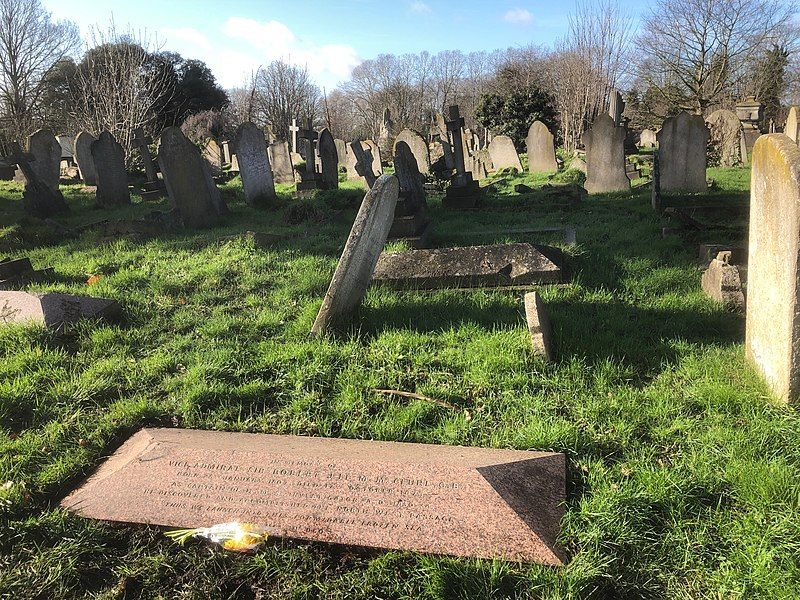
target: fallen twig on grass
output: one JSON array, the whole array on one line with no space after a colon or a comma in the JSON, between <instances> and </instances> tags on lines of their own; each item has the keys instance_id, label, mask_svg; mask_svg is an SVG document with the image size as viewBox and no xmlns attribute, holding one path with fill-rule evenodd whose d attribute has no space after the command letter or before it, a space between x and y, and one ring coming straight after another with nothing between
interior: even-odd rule
<instances>
[{"instance_id":1,"label":"fallen twig on grass","mask_svg":"<svg viewBox=\"0 0 800 600\"><path fill-rule=\"evenodd\" d=\"M374 392L388 395L392 395L416 399L428 402L453 410L459 410L455 406L443 400L435 399L416 393L397 390L381 389L373 389Z\"/></svg>"}]
</instances>

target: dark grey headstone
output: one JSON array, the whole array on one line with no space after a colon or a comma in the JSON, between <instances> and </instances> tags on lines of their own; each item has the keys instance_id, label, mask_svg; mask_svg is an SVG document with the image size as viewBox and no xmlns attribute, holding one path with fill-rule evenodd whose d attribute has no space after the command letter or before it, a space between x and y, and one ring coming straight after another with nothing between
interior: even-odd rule
<instances>
[{"instance_id":1,"label":"dark grey headstone","mask_svg":"<svg viewBox=\"0 0 800 600\"><path fill-rule=\"evenodd\" d=\"M74 155L80 174L86 186L97 186L97 174L93 158L91 152L91 144L97 139L88 132L82 131L75 137Z\"/></svg>"},{"instance_id":2,"label":"dark grey headstone","mask_svg":"<svg viewBox=\"0 0 800 600\"><path fill-rule=\"evenodd\" d=\"M274 183L283 184L295 184L295 175L291 155L289 151L288 142L284 141L278 141L269 146L270 161L273 173Z\"/></svg>"},{"instance_id":3,"label":"dark grey headstone","mask_svg":"<svg viewBox=\"0 0 800 600\"><path fill-rule=\"evenodd\" d=\"M332 135L328 129L324 128L319 134L318 145L318 152L320 157L321 165L322 189L338 189L339 184L338 179L338 163L339 165L338 153L335 141Z\"/></svg>"},{"instance_id":4,"label":"dark grey headstone","mask_svg":"<svg viewBox=\"0 0 800 600\"><path fill-rule=\"evenodd\" d=\"M395 144L394 151L395 151L394 160L395 173L400 183L400 195L403 200L405 214L413 214L425 208L426 198L422 177L417 167L418 162L412 150L406 142L401 140Z\"/></svg>"},{"instance_id":5,"label":"dark grey headstone","mask_svg":"<svg viewBox=\"0 0 800 600\"><path fill-rule=\"evenodd\" d=\"M706 172L709 131L702 116L690 114L683 111L676 116L667 118L657 135L659 150L660 172L660 186L662 191L707 192Z\"/></svg>"},{"instance_id":6,"label":"dark grey headstone","mask_svg":"<svg viewBox=\"0 0 800 600\"><path fill-rule=\"evenodd\" d=\"M624 147L626 132L624 128L615 126L614 121L610 115L601 115L594 123L591 129L583 134L583 140L586 150L587 176L585 187L589 193L602 193L624 191L630 190L630 180L626 173Z\"/></svg>"},{"instance_id":7,"label":"dark grey headstone","mask_svg":"<svg viewBox=\"0 0 800 600\"><path fill-rule=\"evenodd\" d=\"M40 181L54 191L58 191L60 177L61 147L56 138L50 130L40 129L30 136L28 144L29 152L33 155L34 159L31 163L32 170L38 175Z\"/></svg>"},{"instance_id":8,"label":"dark grey headstone","mask_svg":"<svg viewBox=\"0 0 800 600\"><path fill-rule=\"evenodd\" d=\"M127 205L131 202L126 173L124 150L109 131L103 131L98 138L91 146L91 152L97 175L97 201L100 206L107 207Z\"/></svg>"}]
</instances>

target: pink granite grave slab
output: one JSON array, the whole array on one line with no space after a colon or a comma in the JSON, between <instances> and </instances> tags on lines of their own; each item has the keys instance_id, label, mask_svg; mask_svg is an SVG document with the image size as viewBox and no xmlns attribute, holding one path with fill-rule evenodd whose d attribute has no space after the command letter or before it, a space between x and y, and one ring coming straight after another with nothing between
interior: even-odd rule
<instances>
[{"instance_id":1,"label":"pink granite grave slab","mask_svg":"<svg viewBox=\"0 0 800 600\"><path fill-rule=\"evenodd\" d=\"M87 481L62 501L62 506L86 517L110 521L190 528L234 521L262 524L277 536L366 547L411 550L427 553L561 565L566 557L557 540L565 499L565 459L564 454L403 443L169 429L143 429L127 440Z\"/></svg>"}]
</instances>

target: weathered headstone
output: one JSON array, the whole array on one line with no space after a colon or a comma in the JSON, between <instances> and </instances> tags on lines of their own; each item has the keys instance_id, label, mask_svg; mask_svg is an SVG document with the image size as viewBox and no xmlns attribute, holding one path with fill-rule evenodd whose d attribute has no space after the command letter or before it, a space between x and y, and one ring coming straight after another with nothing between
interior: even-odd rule
<instances>
[{"instance_id":1,"label":"weathered headstone","mask_svg":"<svg viewBox=\"0 0 800 600\"><path fill-rule=\"evenodd\" d=\"M134 130L134 137L132 141L134 148L138 149L145 172L146 178L142 195L143 199L148 200L156 199L162 197L164 188L162 181L159 179L157 170L151 155L149 145L153 142L152 138L145 135L144 131L141 127Z\"/></svg>"},{"instance_id":2,"label":"weathered headstone","mask_svg":"<svg viewBox=\"0 0 800 600\"><path fill-rule=\"evenodd\" d=\"M609 115L613 120L614 126L620 126L622 123L622 118L625 107L625 103L620 92L612 89L609 100Z\"/></svg>"},{"instance_id":3,"label":"weathered headstone","mask_svg":"<svg viewBox=\"0 0 800 600\"><path fill-rule=\"evenodd\" d=\"M755 142L762 132L764 127L764 114L765 106L752 95L736 105L735 111L743 127L744 133L745 155L753 149Z\"/></svg>"},{"instance_id":4,"label":"weathered headstone","mask_svg":"<svg viewBox=\"0 0 800 600\"><path fill-rule=\"evenodd\" d=\"M521 174L523 169L512 139L508 136L500 135L493 138L489 146L489 151L495 170L502 170L508 168L514 168Z\"/></svg>"},{"instance_id":5,"label":"weathered headstone","mask_svg":"<svg viewBox=\"0 0 800 600\"><path fill-rule=\"evenodd\" d=\"M54 189L43 181L37 172L32 168L32 164L37 158L31 154L23 152L18 143L13 142L9 144L11 156L0 159L0 164L9 165L17 165L25 180L25 187L23 193L23 208L27 214L44 219L59 213L69 212L69 208L57 185Z\"/></svg>"},{"instance_id":6,"label":"weathered headstone","mask_svg":"<svg viewBox=\"0 0 800 600\"><path fill-rule=\"evenodd\" d=\"M372 160L372 171L375 177L378 177L383 174L382 155L381 147L373 141L368 139L363 142L364 145L370 149Z\"/></svg>"},{"instance_id":7,"label":"weathered headstone","mask_svg":"<svg viewBox=\"0 0 800 600\"><path fill-rule=\"evenodd\" d=\"M554 137L550 132L545 124L537 120L530 126L527 138L527 152L529 167L529 171L533 173L540 172L554 172L558 170L558 166L556 160L554 142Z\"/></svg>"},{"instance_id":8,"label":"weathered headstone","mask_svg":"<svg viewBox=\"0 0 800 600\"><path fill-rule=\"evenodd\" d=\"M221 217L228 213L228 209L221 197L218 189L213 180L209 169L199 150L182 132L179 127L168 127L162 133L158 156L158 161L170 197L182 223L189 228L211 227L219 223Z\"/></svg>"},{"instance_id":9,"label":"weathered headstone","mask_svg":"<svg viewBox=\"0 0 800 600\"><path fill-rule=\"evenodd\" d=\"M346 170L347 164L347 145L345 141L338 138L334 140L337 152L337 164L339 169L345 168Z\"/></svg>"},{"instance_id":10,"label":"weathered headstone","mask_svg":"<svg viewBox=\"0 0 800 600\"><path fill-rule=\"evenodd\" d=\"M34 269L29 258L13 259L6 258L0 260L0 290L9 290L20 289L31 283L43 281L53 275L53 269L49 268L38 270Z\"/></svg>"},{"instance_id":11,"label":"weathered headstone","mask_svg":"<svg viewBox=\"0 0 800 600\"><path fill-rule=\"evenodd\" d=\"M657 136L659 147L660 171L660 181L661 191L707 192L706 170L709 133L702 116L690 114L682 110L677 116L666 118Z\"/></svg>"},{"instance_id":12,"label":"weathered headstone","mask_svg":"<svg viewBox=\"0 0 800 600\"><path fill-rule=\"evenodd\" d=\"M426 202L426 196L422 177L417 167L417 160L408 144L401 140L394 145L394 166L396 175L400 184L399 200L396 207L394 220L388 238L394 240L400 239L404 240L413 248L422 248L426 246L430 232L430 220L425 216Z\"/></svg>"},{"instance_id":13,"label":"weathered headstone","mask_svg":"<svg viewBox=\"0 0 800 600\"><path fill-rule=\"evenodd\" d=\"M295 174L287 141L279 141L269 145L269 154L275 183L282 184L295 184Z\"/></svg>"},{"instance_id":14,"label":"weathered headstone","mask_svg":"<svg viewBox=\"0 0 800 600\"><path fill-rule=\"evenodd\" d=\"M470 447L178 429L143 429L132 436L82 485L61 502L62 506L87 518L179 528L207 527L211 524L236 521L261 525L273 536L365 547L398 549L455 556L493 558L558 566L567 558L557 539L565 503L565 459L564 454Z\"/></svg>"},{"instance_id":15,"label":"weathered headstone","mask_svg":"<svg viewBox=\"0 0 800 600\"><path fill-rule=\"evenodd\" d=\"M375 160L374 153L377 152L377 146L361 141L355 141L348 145L348 179L359 179L363 181L367 189L371 189L378 177L374 169Z\"/></svg>"},{"instance_id":16,"label":"weathered headstone","mask_svg":"<svg viewBox=\"0 0 800 600\"><path fill-rule=\"evenodd\" d=\"M53 191L58 191L59 187L60 173L61 147L54 135L50 130L40 129L29 137L28 146L30 154L35 158L31 163L31 167L38 176L41 181Z\"/></svg>"},{"instance_id":17,"label":"weathered headstone","mask_svg":"<svg viewBox=\"0 0 800 600\"><path fill-rule=\"evenodd\" d=\"M117 302L109 299L79 296L59 293L39 294L33 294L22 291L0 291L0 323L35 323L43 325L49 328L56 328L66 323L95 318L114 319L120 315L122 309Z\"/></svg>"},{"instance_id":18,"label":"weathered headstone","mask_svg":"<svg viewBox=\"0 0 800 600\"><path fill-rule=\"evenodd\" d=\"M374 283L381 283L396 289L425 289L491 287L512 287L543 283L556 283L561 281L561 269L556 263L533 245L522 243L497 245L417 250L394 253L382 253L376 266L373 278Z\"/></svg>"},{"instance_id":19,"label":"weathered headstone","mask_svg":"<svg viewBox=\"0 0 800 600\"><path fill-rule=\"evenodd\" d=\"M640 139L639 146L643 148L655 148L657 141L656 132L650 129L643 129L640 135Z\"/></svg>"},{"instance_id":20,"label":"weathered headstone","mask_svg":"<svg viewBox=\"0 0 800 600\"><path fill-rule=\"evenodd\" d=\"M266 139L263 131L250 121L242 124L237 128L233 143L235 148L246 201L250 206L263 207L268 206L274 202L277 198L274 185L273 176L268 156Z\"/></svg>"},{"instance_id":21,"label":"weathered headstone","mask_svg":"<svg viewBox=\"0 0 800 600\"><path fill-rule=\"evenodd\" d=\"M458 105L449 106L449 114L450 120L445 124L452 137L453 159L454 168L456 172L451 178L443 203L446 208L466 209L474 208L482 197L482 192L479 184L466 169L464 148L462 132L465 118L461 117Z\"/></svg>"},{"instance_id":22,"label":"weathered headstone","mask_svg":"<svg viewBox=\"0 0 800 600\"><path fill-rule=\"evenodd\" d=\"M549 316L542 300L537 292L530 292L525 295L524 302L527 322L534 353L543 357L549 362L553 360L552 336L552 326Z\"/></svg>"},{"instance_id":23,"label":"weathered headstone","mask_svg":"<svg viewBox=\"0 0 800 600\"><path fill-rule=\"evenodd\" d=\"M97 190L96 195L98 204L103 207L110 207L126 205L131 203L125 166L125 158L123 149L110 132L103 131L96 141L92 143L91 149L92 155L97 172Z\"/></svg>"},{"instance_id":24,"label":"weathered headstone","mask_svg":"<svg viewBox=\"0 0 800 600\"><path fill-rule=\"evenodd\" d=\"M202 150L202 156L209 166L212 176L216 177L222 174L223 164L224 163L223 158L222 149L215 139L211 138L206 141Z\"/></svg>"},{"instance_id":25,"label":"weathered headstone","mask_svg":"<svg viewBox=\"0 0 800 600\"><path fill-rule=\"evenodd\" d=\"M325 334L334 328L361 303L372 278L378 258L386 242L392 223L400 188L398 178L393 175L382 175L375 182L364 198L318 314L312 328L312 333L316 335Z\"/></svg>"},{"instance_id":26,"label":"weathered headstone","mask_svg":"<svg viewBox=\"0 0 800 600\"><path fill-rule=\"evenodd\" d=\"M391 113L388 107L384 110L382 123L377 140L377 144L382 153L390 154L392 150L392 146L390 144L394 128L394 124L391 118Z\"/></svg>"},{"instance_id":27,"label":"weathered headstone","mask_svg":"<svg viewBox=\"0 0 800 600\"><path fill-rule=\"evenodd\" d=\"M709 150L710 162L715 166L731 167L740 165L746 162L747 157L742 155L742 140L744 133L741 123L735 113L729 110L720 109L710 114L705 120L709 130Z\"/></svg>"},{"instance_id":28,"label":"weathered headstone","mask_svg":"<svg viewBox=\"0 0 800 600\"><path fill-rule=\"evenodd\" d=\"M784 134L771 134L760 137L755 144L752 161L746 323L746 351L749 358L761 372L776 395L783 401L795 402L800 396L800 230L800 147Z\"/></svg>"},{"instance_id":29,"label":"weathered headstone","mask_svg":"<svg viewBox=\"0 0 800 600\"><path fill-rule=\"evenodd\" d=\"M800 113L800 106L794 105L790 107L790 108L784 130L785 134L796 143L800 143Z\"/></svg>"},{"instance_id":30,"label":"weathered headstone","mask_svg":"<svg viewBox=\"0 0 800 600\"><path fill-rule=\"evenodd\" d=\"M300 138L304 140L305 154L305 168L301 173L301 180L297 185L297 191L302 193L322 188L321 178L316 169L315 150L315 141L319 138L318 134L313 128L313 123L311 119L307 119L305 128L300 130Z\"/></svg>"},{"instance_id":31,"label":"weathered headstone","mask_svg":"<svg viewBox=\"0 0 800 600\"><path fill-rule=\"evenodd\" d=\"M730 262L731 252L719 252L716 258L711 260L701 279L702 288L709 297L723 304L727 309L740 311L744 309L745 301L742 278L738 267Z\"/></svg>"},{"instance_id":32,"label":"weathered headstone","mask_svg":"<svg viewBox=\"0 0 800 600\"><path fill-rule=\"evenodd\" d=\"M419 172L426 175L430 172L430 168L431 160L428 145L423 137L418 133L410 129L404 129L397 137L395 141L395 147L394 151L396 155L397 143L404 142L409 147L416 161Z\"/></svg>"},{"instance_id":33,"label":"weathered headstone","mask_svg":"<svg viewBox=\"0 0 800 600\"><path fill-rule=\"evenodd\" d=\"M601 115L593 124L590 130L583 134L583 141L586 151L587 177L584 187L590 193L602 193L624 191L630 190L630 181L626 174L625 163L624 145L626 133L624 128L615 126L613 119L607 115Z\"/></svg>"},{"instance_id":34,"label":"weathered headstone","mask_svg":"<svg viewBox=\"0 0 800 600\"><path fill-rule=\"evenodd\" d=\"M88 132L82 131L76 136L74 144L74 154L77 165L82 178L86 186L97 186L97 173L91 153L91 145L97 139Z\"/></svg>"},{"instance_id":35,"label":"weathered headstone","mask_svg":"<svg viewBox=\"0 0 800 600\"><path fill-rule=\"evenodd\" d=\"M321 184L323 189L333 190L339 188L338 173L338 153L335 141L328 128L324 128L319 135L318 148L321 164Z\"/></svg>"}]
</instances>

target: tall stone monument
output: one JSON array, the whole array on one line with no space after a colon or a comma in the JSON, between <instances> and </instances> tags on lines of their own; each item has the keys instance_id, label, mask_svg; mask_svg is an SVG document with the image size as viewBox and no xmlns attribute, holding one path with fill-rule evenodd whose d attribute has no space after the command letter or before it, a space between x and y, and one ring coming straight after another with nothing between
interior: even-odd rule
<instances>
[{"instance_id":1,"label":"tall stone monument","mask_svg":"<svg viewBox=\"0 0 800 600\"><path fill-rule=\"evenodd\" d=\"M449 120L446 124L447 129L451 136L451 143L453 150L453 160L456 173L451 178L443 203L444 207L459 209L474 208L483 196L479 184L465 168L464 144L462 138L462 132L464 125L464 119L461 115L457 104L449 107Z\"/></svg>"}]
</instances>

